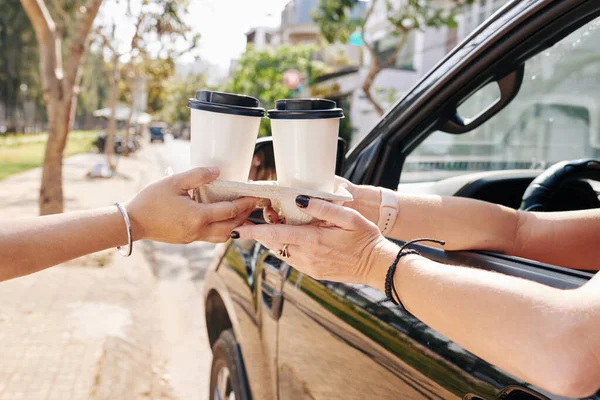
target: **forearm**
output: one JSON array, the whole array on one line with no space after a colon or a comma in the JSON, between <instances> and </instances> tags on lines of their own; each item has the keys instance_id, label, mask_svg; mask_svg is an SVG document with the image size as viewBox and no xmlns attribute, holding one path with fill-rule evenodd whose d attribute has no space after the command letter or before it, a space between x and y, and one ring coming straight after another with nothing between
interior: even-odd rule
<instances>
[{"instance_id":1,"label":"forearm","mask_svg":"<svg viewBox=\"0 0 600 400\"><path fill-rule=\"evenodd\" d=\"M388 237L401 240L409 240L422 237L433 238L446 241L445 250L485 250L498 252L571 268L581 269L598 270L600 266L596 254L596 244L600 238L600 211L593 210L535 213L519 211L491 203L466 198L430 195L413 195L396 193L398 204L398 216L391 233ZM381 199L379 189L368 186L360 186L357 208L366 218L377 224Z\"/></svg>"},{"instance_id":2,"label":"forearm","mask_svg":"<svg viewBox=\"0 0 600 400\"><path fill-rule=\"evenodd\" d=\"M0 229L0 281L9 279L33 273L38 271L87 254L118 246L127 244L127 232L125 223L122 216L117 208L113 206L94 210L68 213L21 220L12 220L3 222Z\"/></svg>"},{"instance_id":3,"label":"forearm","mask_svg":"<svg viewBox=\"0 0 600 400\"><path fill-rule=\"evenodd\" d=\"M394 278L395 286L405 307L420 320L483 359L522 379L556 393L573 394L572 390L580 390L580 395L597 390L597 374L591 376L579 366L585 366L591 371L598 371L598 362L592 350L599 344L593 342L593 330L587 329L591 315L585 310L587 306L580 290L563 291L522 279L475 269L444 265L418 256L405 256L401 260ZM387 244L381 248L374 263L368 284L382 290L385 279L385 275L398 249ZM578 341L576 346L573 342L575 337Z\"/></svg>"},{"instance_id":4,"label":"forearm","mask_svg":"<svg viewBox=\"0 0 600 400\"><path fill-rule=\"evenodd\" d=\"M398 239L409 240L421 237L429 237L446 241L445 250L487 250L513 254L515 244L514 239L519 226L518 215L516 211L502 206L475 200L457 197L446 197L431 195L414 196L403 194L398 194L399 209L398 218L392 232L391 237Z\"/></svg>"}]
</instances>

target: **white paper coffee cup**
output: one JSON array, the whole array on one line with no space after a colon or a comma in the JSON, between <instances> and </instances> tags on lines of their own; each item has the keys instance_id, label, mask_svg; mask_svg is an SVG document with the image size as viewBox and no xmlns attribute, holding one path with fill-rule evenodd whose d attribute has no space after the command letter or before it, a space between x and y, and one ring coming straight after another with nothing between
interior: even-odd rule
<instances>
[{"instance_id":1,"label":"white paper coffee cup","mask_svg":"<svg viewBox=\"0 0 600 400\"><path fill-rule=\"evenodd\" d=\"M264 110L257 99L252 97L205 90L197 92L195 98L189 99L188 106L191 112L191 167L205 167L216 166L220 168L219 180L246 182L250 171L253 153L261 119L264 115Z\"/></svg>"},{"instance_id":2,"label":"white paper coffee cup","mask_svg":"<svg viewBox=\"0 0 600 400\"><path fill-rule=\"evenodd\" d=\"M309 189L333 193L336 162L339 121L343 116L343 109L337 108L334 101L319 99L288 99L275 102L275 109L268 111L268 116L271 120L275 159L278 181L280 185L289 187Z\"/></svg>"}]
</instances>

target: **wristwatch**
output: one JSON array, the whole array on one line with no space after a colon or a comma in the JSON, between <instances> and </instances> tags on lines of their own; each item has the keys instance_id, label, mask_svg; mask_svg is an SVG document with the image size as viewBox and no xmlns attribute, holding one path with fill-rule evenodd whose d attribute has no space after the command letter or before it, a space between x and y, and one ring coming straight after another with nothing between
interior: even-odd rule
<instances>
[{"instance_id":1,"label":"wristwatch","mask_svg":"<svg viewBox=\"0 0 600 400\"><path fill-rule=\"evenodd\" d=\"M386 236L390 234L394 226L398 216L398 201L396 197L395 192L389 189L385 188L379 188L381 193L381 200L378 224L378 226L383 236Z\"/></svg>"}]
</instances>

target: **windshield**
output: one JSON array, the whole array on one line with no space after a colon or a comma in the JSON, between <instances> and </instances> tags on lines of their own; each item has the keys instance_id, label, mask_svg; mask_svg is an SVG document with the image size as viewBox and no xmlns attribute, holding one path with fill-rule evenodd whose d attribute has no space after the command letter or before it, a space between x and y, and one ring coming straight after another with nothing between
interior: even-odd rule
<instances>
[{"instance_id":1,"label":"windshield","mask_svg":"<svg viewBox=\"0 0 600 400\"><path fill-rule=\"evenodd\" d=\"M545 168L559 161L588 157L592 158L600 155L599 125L600 89L600 21L595 19L525 63L525 74L523 84L518 95L504 110L475 130L461 135L454 135L442 132L433 132L407 159L401 177L401 183L437 180L467 173L508 169ZM459 113L467 117L476 115L494 101L498 94L498 86L494 83L481 90L460 106Z\"/></svg>"}]
</instances>

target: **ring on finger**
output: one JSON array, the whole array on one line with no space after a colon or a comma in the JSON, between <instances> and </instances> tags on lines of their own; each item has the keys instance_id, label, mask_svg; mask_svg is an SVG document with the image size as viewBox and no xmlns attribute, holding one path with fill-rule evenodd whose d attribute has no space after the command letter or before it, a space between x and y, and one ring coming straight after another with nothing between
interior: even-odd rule
<instances>
[{"instance_id":1,"label":"ring on finger","mask_svg":"<svg viewBox=\"0 0 600 400\"><path fill-rule=\"evenodd\" d=\"M288 248L288 244L283 244L283 245L282 249L277 252L278 256L285 258L289 258L290 256Z\"/></svg>"}]
</instances>

